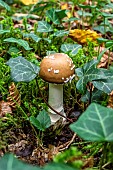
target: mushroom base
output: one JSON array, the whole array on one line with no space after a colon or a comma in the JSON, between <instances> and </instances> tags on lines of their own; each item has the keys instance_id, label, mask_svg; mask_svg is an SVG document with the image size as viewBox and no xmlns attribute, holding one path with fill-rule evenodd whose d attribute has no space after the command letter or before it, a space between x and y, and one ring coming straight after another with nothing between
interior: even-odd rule
<instances>
[{"instance_id":1,"label":"mushroom base","mask_svg":"<svg viewBox=\"0 0 113 170\"><path fill-rule=\"evenodd\" d=\"M49 114L51 121L51 125L55 124L61 117L61 116L57 114L52 114L49 110ZM64 110L63 110L59 113L66 117L66 113L65 115ZM65 120L64 116L63 118L62 116L63 120L64 122Z\"/></svg>"},{"instance_id":2,"label":"mushroom base","mask_svg":"<svg viewBox=\"0 0 113 170\"><path fill-rule=\"evenodd\" d=\"M49 83L49 97L48 102L51 107L55 110L60 113L64 116L66 116L65 112L64 114L63 101L63 85L61 84L55 84ZM57 112L55 112L49 108L48 111L50 116L51 122L51 124L53 124L61 118L61 116L57 114L55 113ZM63 120L65 119L64 117Z\"/></svg>"}]
</instances>

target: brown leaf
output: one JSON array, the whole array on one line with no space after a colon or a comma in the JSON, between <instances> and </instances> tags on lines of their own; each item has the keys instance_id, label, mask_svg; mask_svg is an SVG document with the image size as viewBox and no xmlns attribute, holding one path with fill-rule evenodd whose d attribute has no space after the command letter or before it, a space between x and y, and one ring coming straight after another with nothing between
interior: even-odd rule
<instances>
[{"instance_id":1,"label":"brown leaf","mask_svg":"<svg viewBox=\"0 0 113 170\"><path fill-rule=\"evenodd\" d=\"M98 65L98 68L107 68L109 63L110 66L111 65L113 61L113 52L110 52L108 49L103 55ZM99 47L101 48L95 47L95 49L98 53L98 49L100 54L104 49L105 51L105 47Z\"/></svg>"},{"instance_id":2,"label":"brown leaf","mask_svg":"<svg viewBox=\"0 0 113 170\"><path fill-rule=\"evenodd\" d=\"M113 91L111 91L110 95L109 93L108 105L107 107L113 108Z\"/></svg>"},{"instance_id":3,"label":"brown leaf","mask_svg":"<svg viewBox=\"0 0 113 170\"><path fill-rule=\"evenodd\" d=\"M12 110L10 106L9 107L9 103L4 101L0 101L0 118L5 117L7 113L11 113L12 115Z\"/></svg>"},{"instance_id":4,"label":"brown leaf","mask_svg":"<svg viewBox=\"0 0 113 170\"><path fill-rule=\"evenodd\" d=\"M94 158L92 156L86 159L83 159L84 164L83 165L83 169L89 168L93 168L94 162Z\"/></svg>"}]
</instances>

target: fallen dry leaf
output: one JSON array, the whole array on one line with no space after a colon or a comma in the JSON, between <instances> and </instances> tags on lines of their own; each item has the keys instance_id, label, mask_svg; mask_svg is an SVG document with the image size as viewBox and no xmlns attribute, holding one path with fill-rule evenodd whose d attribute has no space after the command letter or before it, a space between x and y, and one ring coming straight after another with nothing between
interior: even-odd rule
<instances>
[{"instance_id":1,"label":"fallen dry leaf","mask_svg":"<svg viewBox=\"0 0 113 170\"><path fill-rule=\"evenodd\" d=\"M0 118L5 117L7 113L11 113L12 115L12 110L10 106L9 107L9 103L4 101L0 101Z\"/></svg>"},{"instance_id":2,"label":"fallen dry leaf","mask_svg":"<svg viewBox=\"0 0 113 170\"><path fill-rule=\"evenodd\" d=\"M107 68L109 64L110 65L111 65L113 61L113 52L110 52L108 49L103 55L98 65L98 68ZM98 47L100 48L96 47L95 46L95 51L97 51L97 53L99 49L99 54L106 49L104 48L106 47Z\"/></svg>"}]
</instances>

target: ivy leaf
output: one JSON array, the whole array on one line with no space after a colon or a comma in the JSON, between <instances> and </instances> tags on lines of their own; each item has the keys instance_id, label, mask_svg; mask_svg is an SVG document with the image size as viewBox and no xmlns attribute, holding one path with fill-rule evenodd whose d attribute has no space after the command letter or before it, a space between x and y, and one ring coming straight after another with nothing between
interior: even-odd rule
<instances>
[{"instance_id":1,"label":"ivy leaf","mask_svg":"<svg viewBox=\"0 0 113 170\"><path fill-rule=\"evenodd\" d=\"M70 125L70 128L82 138L85 140L92 141L96 141L100 142L105 141L109 142L113 141L113 109L104 107L98 104L94 103L92 103L86 110L86 111L82 113L82 114L76 122Z\"/></svg>"},{"instance_id":2,"label":"ivy leaf","mask_svg":"<svg viewBox=\"0 0 113 170\"><path fill-rule=\"evenodd\" d=\"M40 123L44 130L50 126L51 124L50 116L48 114L45 110L41 110L43 111L40 111L37 117L37 119Z\"/></svg>"},{"instance_id":3,"label":"ivy leaf","mask_svg":"<svg viewBox=\"0 0 113 170\"><path fill-rule=\"evenodd\" d=\"M30 122L38 129L43 131L44 130L41 126L40 122L33 116L30 116Z\"/></svg>"},{"instance_id":4,"label":"ivy leaf","mask_svg":"<svg viewBox=\"0 0 113 170\"><path fill-rule=\"evenodd\" d=\"M60 24L59 18L58 17L56 13L56 10L53 8L49 10L47 10L46 15L54 24Z\"/></svg>"},{"instance_id":5,"label":"ivy leaf","mask_svg":"<svg viewBox=\"0 0 113 170\"><path fill-rule=\"evenodd\" d=\"M67 9L59 10L61 9L56 9L56 13L58 17L60 20L64 18L65 17L67 17L66 10Z\"/></svg>"},{"instance_id":6,"label":"ivy leaf","mask_svg":"<svg viewBox=\"0 0 113 170\"><path fill-rule=\"evenodd\" d=\"M35 42L39 42L42 38L38 37L36 34L32 33L24 33L23 36L24 37L32 38Z\"/></svg>"},{"instance_id":7,"label":"ivy leaf","mask_svg":"<svg viewBox=\"0 0 113 170\"><path fill-rule=\"evenodd\" d=\"M36 128L40 130L45 131L47 127L48 128L51 124L51 121L49 116L47 112L45 110L41 110L43 111L39 112L39 115L36 117L38 118L36 118L32 116L30 117L30 121Z\"/></svg>"},{"instance_id":8,"label":"ivy leaf","mask_svg":"<svg viewBox=\"0 0 113 170\"><path fill-rule=\"evenodd\" d=\"M49 24L45 21L38 21L38 27L37 32L49 32L53 31L53 30L50 24Z\"/></svg>"},{"instance_id":9,"label":"ivy leaf","mask_svg":"<svg viewBox=\"0 0 113 170\"><path fill-rule=\"evenodd\" d=\"M0 34L9 33L11 31L9 30L0 30Z\"/></svg>"},{"instance_id":10,"label":"ivy leaf","mask_svg":"<svg viewBox=\"0 0 113 170\"><path fill-rule=\"evenodd\" d=\"M104 92L109 94L113 89L113 71L112 70L108 70L103 68L98 69L99 72L98 73L101 77L100 81L99 79L98 81L93 79L92 83L93 83L94 86L98 89L103 91Z\"/></svg>"},{"instance_id":11,"label":"ivy leaf","mask_svg":"<svg viewBox=\"0 0 113 170\"><path fill-rule=\"evenodd\" d=\"M110 93L113 89L113 71L111 70L109 70L101 68L96 68L96 66L99 61L97 60L93 60L87 63L81 68L80 68L75 69L75 71L78 77L80 77L80 78L77 83L76 86L76 87L80 92L84 94L86 91L86 86L88 82L92 82L95 87L99 90L101 90L106 93Z\"/></svg>"},{"instance_id":12,"label":"ivy leaf","mask_svg":"<svg viewBox=\"0 0 113 170\"><path fill-rule=\"evenodd\" d=\"M104 34L109 31L111 30L106 26L106 30L104 26L100 25L92 28L94 29L92 30L98 31L103 34Z\"/></svg>"},{"instance_id":13,"label":"ivy leaf","mask_svg":"<svg viewBox=\"0 0 113 170\"><path fill-rule=\"evenodd\" d=\"M99 61L100 61L103 55L111 46L107 48L106 48L99 54L97 58L98 60Z\"/></svg>"},{"instance_id":14,"label":"ivy leaf","mask_svg":"<svg viewBox=\"0 0 113 170\"><path fill-rule=\"evenodd\" d=\"M94 89L92 92L91 99L91 103L94 102L98 102L99 103L100 102L100 98L102 95L102 91L95 88ZM85 95L81 97L81 101L85 103L89 102L90 96L90 92L87 90Z\"/></svg>"},{"instance_id":15,"label":"ivy leaf","mask_svg":"<svg viewBox=\"0 0 113 170\"><path fill-rule=\"evenodd\" d=\"M99 72L97 68L96 70L96 66L98 62L98 60L93 60L89 62L84 65L83 68L79 68L75 69L75 71L78 77L80 77L80 78L77 83L76 86L76 87L81 93L85 93L86 89L86 87L87 83L92 81L93 80L97 79L101 79L101 75L97 73Z\"/></svg>"},{"instance_id":16,"label":"ivy leaf","mask_svg":"<svg viewBox=\"0 0 113 170\"><path fill-rule=\"evenodd\" d=\"M11 46L10 46L8 51L7 52L11 55L13 53L17 54L18 52L19 54L19 49L17 47Z\"/></svg>"},{"instance_id":17,"label":"ivy leaf","mask_svg":"<svg viewBox=\"0 0 113 170\"><path fill-rule=\"evenodd\" d=\"M47 51L46 53L47 57L48 55L56 53L55 51Z\"/></svg>"},{"instance_id":18,"label":"ivy leaf","mask_svg":"<svg viewBox=\"0 0 113 170\"><path fill-rule=\"evenodd\" d=\"M78 15L85 17L92 17L93 16L92 13L81 11L83 10L79 10L77 11Z\"/></svg>"},{"instance_id":19,"label":"ivy leaf","mask_svg":"<svg viewBox=\"0 0 113 170\"><path fill-rule=\"evenodd\" d=\"M0 6L4 7L7 11L10 11L11 10L10 6L6 3L4 1L0 0Z\"/></svg>"},{"instance_id":20,"label":"ivy leaf","mask_svg":"<svg viewBox=\"0 0 113 170\"><path fill-rule=\"evenodd\" d=\"M47 38L42 38L43 40L49 42L47 43L51 43L51 39Z\"/></svg>"},{"instance_id":21,"label":"ivy leaf","mask_svg":"<svg viewBox=\"0 0 113 170\"><path fill-rule=\"evenodd\" d=\"M71 170L78 170L77 168L73 168L66 164L62 163L52 163L48 164L42 168L38 166L33 166L29 164L27 164L16 158L15 157L14 155L10 154L5 154L0 160L0 170L43 170L41 169L46 170L54 170L52 169L58 170L62 170L66 169Z\"/></svg>"},{"instance_id":22,"label":"ivy leaf","mask_svg":"<svg viewBox=\"0 0 113 170\"><path fill-rule=\"evenodd\" d=\"M7 42L16 43L21 46L26 50L31 50L33 48L30 48L28 42L24 40L20 39L18 39L11 37L12 38L8 38L3 41Z\"/></svg>"},{"instance_id":23,"label":"ivy leaf","mask_svg":"<svg viewBox=\"0 0 113 170\"><path fill-rule=\"evenodd\" d=\"M69 33L69 31L64 30L60 30L56 32L52 35L54 36L59 37L65 36L63 35L68 35Z\"/></svg>"},{"instance_id":24,"label":"ivy leaf","mask_svg":"<svg viewBox=\"0 0 113 170\"><path fill-rule=\"evenodd\" d=\"M82 68L79 68L75 69L75 71L78 77L83 77L84 76L83 69Z\"/></svg>"},{"instance_id":25,"label":"ivy leaf","mask_svg":"<svg viewBox=\"0 0 113 170\"><path fill-rule=\"evenodd\" d=\"M69 52L72 54L70 55L76 55L77 54L79 49L83 47L82 46L78 44L72 44L68 43L66 44L62 44L61 47L61 51L66 52L64 53Z\"/></svg>"},{"instance_id":26,"label":"ivy leaf","mask_svg":"<svg viewBox=\"0 0 113 170\"><path fill-rule=\"evenodd\" d=\"M39 72L39 67L32 63L26 60L26 59L21 56L18 57L9 59L9 60L6 64L10 66L11 70L11 75L12 79L16 82L25 81L23 82L28 82L32 80L36 77Z\"/></svg>"},{"instance_id":27,"label":"ivy leaf","mask_svg":"<svg viewBox=\"0 0 113 170\"><path fill-rule=\"evenodd\" d=\"M102 80L98 81L92 81L93 84L96 88L101 90L108 94L113 90L113 77L111 74L111 77L109 77L104 80L104 79L101 81Z\"/></svg>"},{"instance_id":28,"label":"ivy leaf","mask_svg":"<svg viewBox=\"0 0 113 170\"><path fill-rule=\"evenodd\" d=\"M41 168L39 167L33 166L25 163L21 161L16 158L15 157L15 156L11 154L7 154L1 158L0 161L0 170L32 170L30 169L35 170L41 170Z\"/></svg>"}]
</instances>

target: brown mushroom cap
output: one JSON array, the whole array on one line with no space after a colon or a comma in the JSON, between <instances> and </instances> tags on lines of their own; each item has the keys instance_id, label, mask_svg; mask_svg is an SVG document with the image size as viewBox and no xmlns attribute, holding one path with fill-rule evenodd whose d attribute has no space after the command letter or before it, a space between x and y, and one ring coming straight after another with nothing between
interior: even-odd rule
<instances>
[{"instance_id":1,"label":"brown mushroom cap","mask_svg":"<svg viewBox=\"0 0 113 170\"><path fill-rule=\"evenodd\" d=\"M42 79L48 82L53 83L59 84L61 83L65 83L72 80L75 75L74 73L75 71L75 65L74 65L72 60L67 54L61 53L54 53L56 54L52 54L48 56L44 57L40 65L40 70L39 74Z\"/></svg>"}]
</instances>

